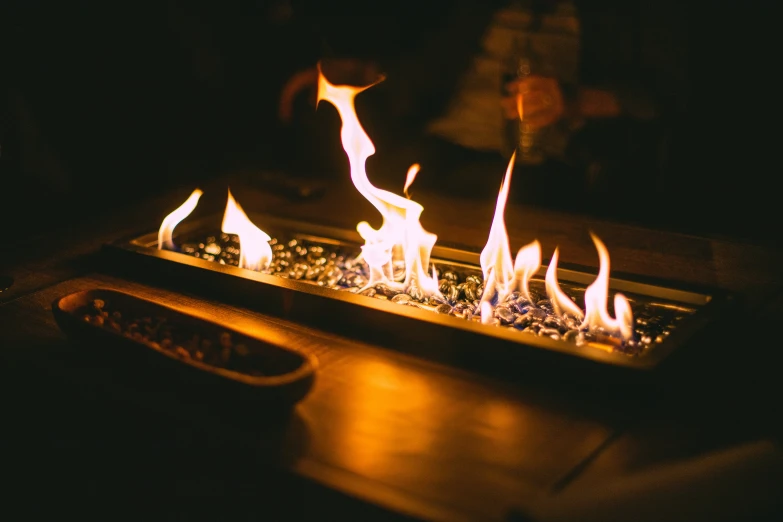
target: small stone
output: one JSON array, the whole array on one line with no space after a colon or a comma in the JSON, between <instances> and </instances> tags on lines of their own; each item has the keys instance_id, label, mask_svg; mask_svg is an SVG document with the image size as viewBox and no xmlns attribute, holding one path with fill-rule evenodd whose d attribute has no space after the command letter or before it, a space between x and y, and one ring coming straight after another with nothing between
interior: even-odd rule
<instances>
[{"instance_id":1,"label":"small stone","mask_svg":"<svg viewBox=\"0 0 783 522\"><path fill-rule=\"evenodd\" d=\"M581 320L569 314L565 314L563 319L565 324L568 329L579 329L581 324Z\"/></svg>"},{"instance_id":2,"label":"small stone","mask_svg":"<svg viewBox=\"0 0 783 522\"><path fill-rule=\"evenodd\" d=\"M310 269L309 265L302 263L296 263L293 268L290 275L292 279L300 280L304 278Z\"/></svg>"},{"instance_id":3,"label":"small stone","mask_svg":"<svg viewBox=\"0 0 783 522\"><path fill-rule=\"evenodd\" d=\"M419 287L415 285L411 285L407 291L408 295L413 299L417 301L420 301L424 299L424 293Z\"/></svg>"},{"instance_id":4,"label":"small stone","mask_svg":"<svg viewBox=\"0 0 783 522\"><path fill-rule=\"evenodd\" d=\"M305 275L305 279L310 280L314 280L320 277L325 270L325 266L311 266L307 271Z\"/></svg>"},{"instance_id":5,"label":"small stone","mask_svg":"<svg viewBox=\"0 0 783 522\"><path fill-rule=\"evenodd\" d=\"M466 282L463 289L465 296L468 301L474 301L478 299L478 295L477 288L478 285L472 282Z\"/></svg>"},{"instance_id":6,"label":"small stone","mask_svg":"<svg viewBox=\"0 0 783 522\"><path fill-rule=\"evenodd\" d=\"M520 293L520 292L515 290L511 292L507 295L505 300L510 303L515 301L519 299Z\"/></svg>"},{"instance_id":7,"label":"small stone","mask_svg":"<svg viewBox=\"0 0 783 522\"><path fill-rule=\"evenodd\" d=\"M460 294L460 290L458 289L456 285L451 285L449 288L448 293L444 294L450 302L455 303L458 299Z\"/></svg>"},{"instance_id":8,"label":"small stone","mask_svg":"<svg viewBox=\"0 0 783 522\"><path fill-rule=\"evenodd\" d=\"M245 356L249 354L249 351L246 345L240 343L234 346L234 350L237 354L241 356Z\"/></svg>"},{"instance_id":9,"label":"small stone","mask_svg":"<svg viewBox=\"0 0 783 522\"><path fill-rule=\"evenodd\" d=\"M451 271L447 271L443 272L442 277L443 279L448 280L452 282L457 282L459 279L458 275L455 272Z\"/></svg>"},{"instance_id":10,"label":"small stone","mask_svg":"<svg viewBox=\"0 0 783 522\"><path fill-rule=\"evenodd\" d=\"M100 299L97 299L93 300L93 307L97 310L102 310L105 305L104 301Z\"/></svg>"},{"instance_id":11,"label":"small stone","mask_svg":"<svg viewBox=\"0 0 783 522\"><path fill-rule=\"evenodd\" d=\"M220 254L222 250L220 246L217 244L213 242L211 242L204 247L204 251L208 254L215 256Z\"/></svg>"},{"instance_id":12,"label":"small stone","mask_svg":"<svg viewBox=\"0 0 783 522\"><path fill-rule=\"evenodd\" d=\"M431 306L435 306L436 307L441 304L448 304L446 300L442 297L438 295L430 295L425 301L426 304Z\"/></svg>"},{"instance_id":13,"label":"small stone","mask_svg":"<svg viewBox=\"0 0 783 522\"><path fill-rule=\"evenodd\" d=\"M542 336L546 336L556 340L560 340L560 334L559 329L553 328L541 327L536 335Z\"/></svg>"},{"instance_id":14,"label":"small stone","mask_svg":"<svg viewBox=\"0 0 783 522\"><path fill-rule=\"evenodd\" d=\"M358 288L362 288L366 286L369 280L362 274L357 272L354 273L350 280L350 285L354 286Z\"/></svg>"},{"instance_id":15,"label":"small stone","mask_svg":"<svg viewBox=\"0 0 783 522\"><path fill-rule=\"evenodd\" d=\"M528 326L521 331L525 333L530 333L536 335L537 335L541 327L539 324L535 323Z\"/></svg>"},{"instance_id":16,"label":"small stone","mask_svg":"<svg viewBox=\"0 0 783 522\"><path fill-rule=\"evenodd\" d=\"M160 346L165 349L170 349L172 345L172 341L170 338L166 338L161 341Z\"/></svg>"},{"instance_id":17,"label":"small stone","mask_svg":"<svg viewBox=\"0 0 783 522\"><path fill-rule=\"evenodd\" d=\"M104 324L104 317L100 315L93 315L95 316L91 316L91 321L90 319L91 324L95 325L96 326L103 326Z\"/></svg>"},{"instance_id":18,"label":"small stone","mask_svg":"<svg viewBox=\"0 0 783 522\"><path fill-rule=\"evenodd\" d=\"M465 282L468 283L478 286L483 283L482 279L478 276L474 275L470 275L466 277Z\"/></svg>"},{"instance_id":19,"label":"small stone","mask_svg":"<svg viewBox=\"0 0 783 522\"><path fill-rule=\"evenodd\" d=\"M447 279L441 279L438 281L439 287L439 291L444 294L447 294L450 288L454 286L453 282Z\"/></svg>"},{"instance_id":20,"label":"small stone","mask_svg":"<svg viewBox=\"0 0 783 522\"><path fill-rule=\"evenodd\" d=\"M443 314L447 314L451 312L452 311L452 307L448 304L443 303L437 306L435 310L439 313Z\"/></svg>"},{"instance_id":21,"label":"small stone","mask_svg":"<svg viewBox=\"0 0 783 522\"><path fill-rule=\"evenodd\" d=\"M226 348L226 347L231 348L232 344L231 335L227 332L223 332L220 336L220 343L221 347Z\"/></svg>"},{"instance_id":22,"label":"small stone","mask_svg":"<svg viewBox=\"0 0 783 522\"><path fill-rule=\"evenodd\" d=\"M556 329L560 331L564 331L568 329L566 325L564 320L556 316L548 316L543 322L543 326Z\"/></svg>"},{"instance_id":23,"label":"small stone","mask_svg":"<svg viewBox=\"0 0 783 522\"><path fill-rule=\"evenodd\" d=\"M374 297L377 292L375 288L371 287L369 287L360 292L359 291L360 295L368 296L369 297Z\"/></svg>"},{"instance_id":24,"label":"small stone","mask_svg":"<svg viewBox=\"0 0 783 522\"><path fill-rule=\"evenodd\" d=\"M515 328L523 329L527 328L532 322L530 317L526 315L516 316L513 324Z\"/></svg>"},{"instance_id":25,"label":"small stone","mask_svg":"<svg viewBox=\"0 0 783 522\"><path fill-rule=\"evenodd\" d=\"M184 358L189 358L190 356L189 352L183 347L181 346L177 346L175 350L175 353L180 356Z\"/></svg>"},{"instance_id":26,"label":"small stone","mask_svg":"<svg viewBox=\"0 0 783 522\"><path fill-rule=\"evenodd\" d=\"M317 281L319 286L333 287L343 278L343 271L336 266L330 266L319 276Z\"/></svg>"},{"instance_id":27,"label":"small stone","mask_svg":"<svg viewBox=\"0 0 783 522\"><path fill-rule=\"evenodd\" d=\"M530 308L526 315L530 316L531 319L537 321L544 321L547 317L547 313L543 310L539 308Z\"/></svg>"},{"instance_id":28,"label":"small stone","mask_svg":"<svg viewBox=\"0 0 783 522\"><path fill-rule=\"evenodd\" d=\"M498 306L495 310L495 315L500 319L503 324L510 324L514 323L516 317L514 313L510 309L506 307Z\"/></svg>"},{"instance_id":29,"label":"small stone","mask_svg":"<svg viewBox=\"0 0 783 522\"><path fill-rule=\"evenodd\" d=\"M402 293L395 295L391 300L392 302L397 303L403 303L401 304L408 303L412 299L411 295L403 293Z\"/></svg>"},{"instance_id":30,"label":"small stone","mask_svg":"<svg viewBox=\"0 0 783 522\"><path fill-rule=\"evenodd\" d=\"M380 283L375 285L375 288L378 293L384 296L390 298L400 293L392 288L385 284Z\"/></svg>"}]
</instances>

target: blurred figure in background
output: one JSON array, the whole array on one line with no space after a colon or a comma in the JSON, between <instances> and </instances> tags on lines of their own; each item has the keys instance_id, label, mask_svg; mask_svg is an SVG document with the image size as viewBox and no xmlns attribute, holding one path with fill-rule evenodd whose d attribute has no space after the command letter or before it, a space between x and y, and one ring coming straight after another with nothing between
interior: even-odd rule
<instances>
[{"instance_id":1,"label":"blurred figure in background","mask_svg":"<svg viewBox=\"0 0 783 522\"><path fill-rule=\"evenodd\" d=\"M367 106L366 115L359 114L382 155L384 149L395 149L394 157L383 160L383 167L401 176L408 164L418 160L430 175L422 175L416 184L463 190L466 195L496 191L496 187L476 187L477 173L468 167L477 158L508 158L515 148L522 168L513 189L528 202L576 210L617 210L624 204L631 213L652 202L672 167L667 146L684 106L688 86L682 53L686 34L679 13L663 3L650 6L643 2L559 0L496 2L461 1L441 6L432 20L410 14L418 11L398 6L399 16L363 16L358 3L339 25L328 15L302 9L325 42L337 42L330 54L358 72L352 75L366 84L381 71L388 73L388 80L357 98L358 111ZM281 91L280 118L286 125L295 120L296 97L314 100L315 71L311 68L294 75ZM334 123L330 122L331 134L311 129L310 142L324 142L341 153ZM318 156L321 168L339 161Z\"/></svg>"}]
</instances>

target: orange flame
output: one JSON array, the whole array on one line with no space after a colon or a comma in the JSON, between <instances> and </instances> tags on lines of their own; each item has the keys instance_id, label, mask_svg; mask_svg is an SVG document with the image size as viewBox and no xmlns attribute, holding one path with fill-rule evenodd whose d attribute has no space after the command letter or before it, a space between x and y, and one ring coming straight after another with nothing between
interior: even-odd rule
<instances>
[{"instance_id":1,"label":"orange flame","mask_svg":"<svg viewBox=\"0 0 783 522\"><path fill-rule=\"evenodd\" d=\"M158 249L165 249L172 250L176 248L173 242L173 231L176 226L189 215L191 214L196 207L203 192L197 188L192 193L184 203L164 218L161 224L158 235Z\"/></svg>"},{"instance_id":2,"label":"orange flame","mask_svg":"<svg viewBox=\"0 0 783 522\"><path fill-rule=\"evenodd\" d=\"M271 238L251 222L241 207L235 200L229 189L227 203L221 228L224 233L239 235L240 251L239 267L257 271L265 269L269 264L272 258L272 251L268 242Z\"/></svg>"},{"instance_id":3,"label":"orange flame","mask_svg":"<svg viewBox=\"0 0 783 522\"><path fill-rule=\"evenodd\" d=\"M630 340L633 336L633 314L629 303L623 294L617 293L614 298L615 318L610 317L607 307L608 297L610 264L608 251L600 239L595 234L590 233L599 255L599 272L597 278L587 289L585 293L585 317L581 327L587 327L592 330L601 328L610 335L618 335L624 340Z\"/></svg>"},{"instance_id":4,"label":"orange flame","mask_svg":"<svg viewBox=\"0 0 783 522\"><path fill-rule=\"evenodd\" d=\"M520 249L516 257L514 265L515 281L517 281L519 290L524 297L530 301L531 299L529 288L529 280L537 273L541 266L541 246L537 239Z\"/></svg>"},{"instance_id":5,"label":"orange flame","mask_svg":"<svg viewBox=\"0 0 783 522\"><path fill-rule=\"evenodd\" d=\"M354 103L356 95L382 81L383 77L373 84L363 87L331 84L324 75L319 64L318 101L326 100L336 108L342 121L341 141L349 160L351 178L357 189L380 213L383 219L382 226L376 230L366 222L359 222L357 230L366 243L362 248L362 254L370 269L369 287L381 282L403 290L415 285L426 295L440 295L437 280L427 273L431 251L438 236L424 230L419 220L423 207L414 201L373 186L368 179L365 166L367 158L375 153L374 145L359 122ZM393 279L393 261L399 261L401 257L405 262L405 279L401 284Z\"/></svg>"},{"instance_id":6,"label":"orange flame","mask_svg":"<svg viewBox=\"0 0 783 522\"><path fill-rule=\"evenodd\" d=\"M546 291L554 310L557 315L561 315L569 314L580 321L584 318L584 314L580 308L562 291L559 285L556 274L559 257L559 249L556 248L552 257L545 276Z\"/></svg>"},{"instance_id":7,"label":"orange flame","mask_svg":"<svg viewBox=\"0 0 783 522\"><path fill-rule=\"evenodd\" d=\"M410 200L410 196L408 192L409 187L411 186L416 176L420 169L420 164L415 163L410 166L406 176L406 180L403 191L406 197Z\"/></svg>"},{"instance_id":8,"label":"orange flame","mask_svg":"<svg viewBox=\"0 0 783 522\"><path fill-rule=\"evenodd\" d=\"M509 241L504 219L504 213L509 191L511 178L516 152L511 157L499 193L494 216L487 242L480 255L480 263L483 273L485 283L484 296L492 296L496 292L501 300L507 294L514 280L514 266L511 255ZM492 285L487 284L492 276Z\"/></svg>"}]
</instances>

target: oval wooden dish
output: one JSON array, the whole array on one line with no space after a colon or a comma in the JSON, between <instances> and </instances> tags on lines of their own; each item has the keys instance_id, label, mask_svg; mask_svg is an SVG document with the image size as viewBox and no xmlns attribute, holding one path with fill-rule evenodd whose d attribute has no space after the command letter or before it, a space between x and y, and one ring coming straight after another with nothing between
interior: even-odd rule
<instances>
[{"instance_id":1,"label":"oval wooden dish","mask_svg":"<svg viewBox=\"0 0 783 522\"><path fill-rule=\"evenodd\" d=\"M182 392L197 400L215 399L232 403L261 402L267 405L291 407L307 395L313 385L318 363L315 356L297 349L279 346L239 332L222 324L205 320L161 304L122 292L105 289L95 289L70 294L56 299L51 306L58 326L69 336L91 346L96 357L107 360L137 374L140 382L157 375L177 392Z\"/></svg>"}]
</instances>

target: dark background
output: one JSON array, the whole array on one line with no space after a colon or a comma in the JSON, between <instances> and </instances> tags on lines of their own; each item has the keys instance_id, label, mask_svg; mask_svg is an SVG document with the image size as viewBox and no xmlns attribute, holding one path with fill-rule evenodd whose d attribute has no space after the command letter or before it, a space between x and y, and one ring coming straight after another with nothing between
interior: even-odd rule
<instances>
[{"instance_id":1,"label":"dark background","mask_svg":"<svg viewBox=\"0 0 783 522\"><path fill-rule=\"evenodd\" d=\"M471 187L458 173L463 164L487 161L486 155L448 149L421 136L422 123L442 109L454 82L475 48L490 10L501 3L409 2L278 2L262 1L118 3L38 1L5 1L0 9L0 191L3 227L17 231L26 219L54 225L79 216L89 217L171 187L194 187L203 180L241 168L277 168L292 176L347 176L335 112L331 108L314 111L306 100L299 100L295 125L284 127L276 117L279 92L287 77L325 57L353 56L377 60L390 78L358 104L361 116L379 151L372 161L386 166L373 170L382 186L389 171L398 185L408 159L433 163L423 188L494 199L497 183ZM631 160L613 164L612 179L621 181L610 191L588 192L579 185L570 188L568 197L558 197L556 188L538 186L511 196L518 200L687 232L722 235L779 244L776 184L782 170L778 150L779 92L774 81L778 42L770 11L732 3L702 7L677 2L623 2L605 0L577 3L584 15L583 77L607 75L640 79L663 97L667 110L662 128L610 127L595 147L585 138L589 150L622 151ZM614 28L625 27L622 37L632 43L628 63L612 62L609 50L626 44L612 41ZM472 19L473 23L457 29L462 36L444 50L435 43L459 20ZM489 158L501 166L505 158Z\"/></svg>"}]
</instances>

